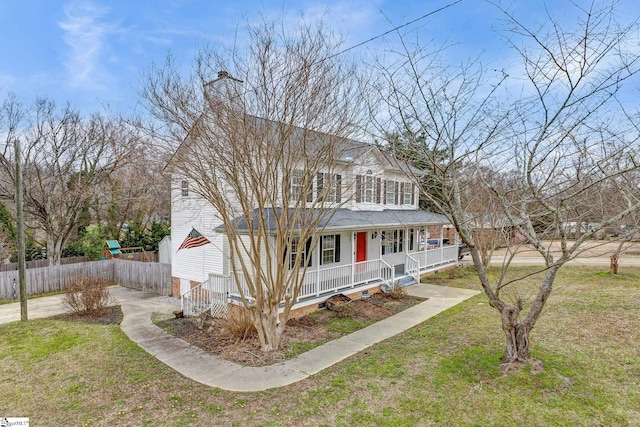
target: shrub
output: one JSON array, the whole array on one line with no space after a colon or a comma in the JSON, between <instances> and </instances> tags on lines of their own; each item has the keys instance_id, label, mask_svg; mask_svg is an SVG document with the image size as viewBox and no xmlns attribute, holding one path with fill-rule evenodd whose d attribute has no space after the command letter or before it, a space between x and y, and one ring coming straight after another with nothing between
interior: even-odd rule
<instances>
[{"instance_id":1,"label":"shrub","mask_svg":"<svg viewBox=\"0 0 640 427\"><path fill-rule=\"evenodd\" d=\"M395 286L392 290L387 293L388 296L394 299L402 299L406 297L407 293L405 288L400 286Z\"/></svg>"},{"instance_id":2,"label":"shrub","mask_svg":"<svg viewBox=\"0 0 640 427\"><path fill-rule=\"evenodd\" d=\"M79 275L75 277L71 284L65 288L65 293L62 300L63 305L72 313L89 315L95 317L101 316L105 312L105 308L116 303L107 290L108 282L105 278L99 277Z\"/></svg>"},{"instance_id":3,"label":"shrub","mask_svg":"<svg viewBox=\"0 0 640 427\"><path fill-rule=\"evenodd\" d=\"M243 341L251 337L257 336L257 331L246 310L242 309L235 310L230 310L225 318L221 322L222 328L228 333L230 337L236 341Z\"/></svg>"}]
</instances>

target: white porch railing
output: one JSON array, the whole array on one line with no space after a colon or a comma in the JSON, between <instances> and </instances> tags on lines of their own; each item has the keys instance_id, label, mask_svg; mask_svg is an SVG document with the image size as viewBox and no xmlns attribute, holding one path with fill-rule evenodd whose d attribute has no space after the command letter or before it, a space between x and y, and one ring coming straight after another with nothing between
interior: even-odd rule
<instances>
[{"instance_id":1,"label":"white porch railing","mask_svg":"<svg viewBox=\"0 0 640 427\"><path fill-rule=\"evenodd\" d=\"M203 312L209 308L209 301L206 295L206 290L203 288L202 283L181 294L181 309L185 317L196 316Z\"/></svg>"},{"instance_id":2,"label":"white porch railing","mask_svg":"<svg viewBox=\"0 0 640 427\"><path fill-rule=\"evenodd\" d=\"M376 280L381 278L380 272L381 266L381 260L378 259L360 262L353 265L353 283L361 283Z\"/></svg>"},{"instance_id":3,"label":"white porch railing","mask_svg":"<svg viewBox=\"0 0 640 427\"><path fill-rule=\"evenodd\" d=\"M227 310L228 288L227 281L227 277L210 273L208 280L199 284L181 295L181 308L184 316L196 316L207 310L211 310L211 315L215 317L225 317Z\"/></svg>"},{"instance_id":4,"label":"white porch railing","mask_svg":"<svg viewBox=\"0 0 640 427\"><path fill-rule=\"evenodd\" d=\"M407 258L405 264L405 273L413 277L417 280L420 272L420 264L418 260L414 258L410 255L407 255Z\"/></svg>"},{"instance_id":5,"label":"white porch railing","mask_svg":"<svg viewBox=\"0 0 640 427\"><path fill-rule=\"evenodd\" d=\"M411 253L410 257L418 261L419 265L420 271L439 266L444 264L448 264L457 262L458 256L458 250L457 246L444 246L442 247L435 247L422 252Z\"/></svg>"},{"instance_id":6,"label":"white porch railing","mask_svg":"<svg viewBox=\"0 0 640 427\"><path fill-rule=\"evenodd\" d=\"M394 287L395 277L395 268L390 265L384 261L380 260L381 264L380 275L381 273L381 278L392 288Z\"/></svg>"},{"instance_id":7,"label":"white porch railing","mask_svg":"<svg viewBox=\"0 0 640 427\"><path fill-rule=\"evenodd\" d=\"M377 259L319 270L307 270L298 297L298 301L311 297L317 297L334 293L369 282L382 281L393 288L396 279L395 268L381 259ZM225 276L210 273L208 280L186 292L182 296L182 309L185 316L194 316L210 308L212 315L221 317L226 314L229 297L240 300L240 293L237 289L241 289L247 299L251 299L247 280L243 274L238 274L238 281L233 275ZM457 262L458 250L457 246L446 246L409 254L405 257L405 273L418 279L420 272L441 265L445 265Z\"/></svg>"}]
</instances>

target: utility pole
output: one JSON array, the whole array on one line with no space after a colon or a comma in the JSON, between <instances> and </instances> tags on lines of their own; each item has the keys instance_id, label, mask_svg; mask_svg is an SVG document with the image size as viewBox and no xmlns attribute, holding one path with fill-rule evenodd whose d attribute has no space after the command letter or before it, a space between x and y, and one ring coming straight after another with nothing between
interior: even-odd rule
<instances>
[{"instance_id":1,"label":"utility pole","mask_svg":"<svg viewBox=\"0 0 640 427\"><path fill-rule=\"evenodd\" d=\"M20 297L21 317L22 322L28 320L27 309L26 263L25 254L24 219L22 171L20 143L19 139L14 140L16 166L15 173L15 195L16 209L17 231L18 272Z\"/></svg>"}]
</instances>

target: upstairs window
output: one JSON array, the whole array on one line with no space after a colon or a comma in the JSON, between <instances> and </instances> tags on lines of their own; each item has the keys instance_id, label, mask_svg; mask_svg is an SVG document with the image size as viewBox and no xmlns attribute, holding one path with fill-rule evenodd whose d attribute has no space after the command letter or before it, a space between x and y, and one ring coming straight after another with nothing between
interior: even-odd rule
<instances>
[{"instance_id":1,"label":"upstairs window","mask_svg":"<svg viewBox=\"0 0 640 427\"><path fill-rule=\"evenodd\" d=\"M395 204L395 182L391 180L387 180L386 182L385 180L385 201L384 199L385 204L391 204L389 205Z\"/></svg>"},{"instance_id":2,"label":"upstairs window","mask_svg":"<svg viewBox=\"0 0 640 427\"><path fill-rule=\"evenodd\" d=\"M317 174L316 185L317 195L321 202L323 198L330 203L340 203L342 190L341 187L341 175L338 174L332 175L322 172Z\"/></svg>"},{"instance_id":3,"label":"upstairs window","mask_svg":"<svg viewBox=\"0 0 640 427\"><path fill-rule=\"evenodd\" d=\"M181 196L184 197L188 197L189 195L189 188L188 181L186 180L182 180L181 183Z\"/></svg>"},{"instance_id":4,"label":"upstairs window","mask_svg":"<svg viewBox=\"0 0 640 427\"><path fill-rule=\"evenodd\" d=\"M290 192L291 197L292 201L296 201L300 198L303 185L303 170L294 170L291 175Z\"/></svg>"},{"instance_id":5,"label":"upstairs window","mask_svg":"<svg viewBox=\"0 0 640 427\"><path fill-rule=\"evenodd\" d=\"M355 194L357 203L378 203L380 198L380 178L376 178L371 175L367 174L368 175L356 175L356 189Z\"/></svg>"},{"instance_id":6,"label":"upstairs window","mask_svg":"<svg viewBox=\"0 0 640 427\"><path fill-rule=\"evenodd\" d=\"M373 203L374 201L375 187L375 180L373 176L365 176L364 179L364 186L363 201L366 203Z\"/></svg>"},{"instance_id":7,"label":"upstairs window","mask_svg":"<svg viewBox=\"0 0 640 427\"><path fill-rule=\"evenodd\" d=\"M410 183L404 183L404 191L403 204L408 205L413 205L413 193L414 185Z\"/></svg>"}]
</instances>

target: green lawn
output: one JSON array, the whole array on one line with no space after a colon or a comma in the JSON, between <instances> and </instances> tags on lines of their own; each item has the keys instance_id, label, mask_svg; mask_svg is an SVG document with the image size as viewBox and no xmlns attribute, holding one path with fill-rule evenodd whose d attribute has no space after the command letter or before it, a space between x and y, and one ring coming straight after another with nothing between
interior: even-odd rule
<instances>
[{"instance_id":1,"label":"green lawn","mask_svg":"<svg viewBox=\"0 0 640 427\"><path fill-rule=\"evenodd\" d=\"M400 335L375 346L307 380L283 388L256 393L235 393L209 388L179 376L129 341L117 326L90 325L59 321L39 320L0 326L0 416L29 416L33 425L241 425L338 425L342 426L485 425L505 426L512 425L566 426L583 425L640 425L640 270L627 270L615 279L595 268L566 268L559 275L551 300L532 336L533 355L543 361L544 372L535 374L526 370L505 374L498 368L502 350L502 334L498 317L480 295ZM475 279L471 271L462 270L454 276L446 274L429 279L433 282L474 287Z\"/></svg>"}]
</instances>

